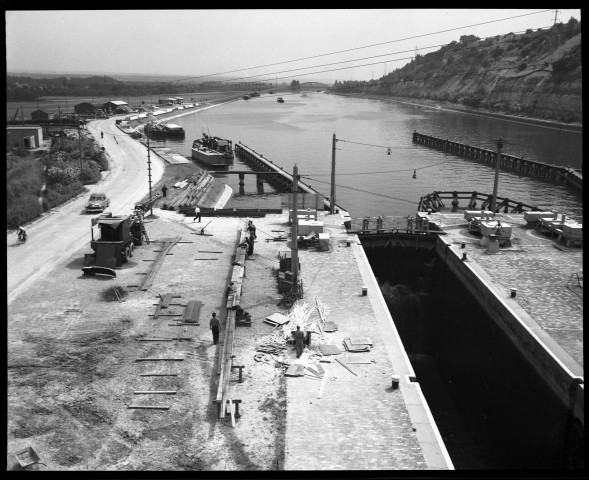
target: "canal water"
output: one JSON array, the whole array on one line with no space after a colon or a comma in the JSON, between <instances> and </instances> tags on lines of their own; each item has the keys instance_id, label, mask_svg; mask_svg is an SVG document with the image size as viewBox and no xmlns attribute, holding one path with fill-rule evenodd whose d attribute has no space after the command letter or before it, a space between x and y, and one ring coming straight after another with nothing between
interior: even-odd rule
<instances>
[{"instance_id":1,"label":"canal water","mask_svg":"<svg viewBox=\"0 0 589 480\"><path fill-rule=\"evenodd\" d=\"M344 97L317 92L306 92L305 97L300 94L283 95L286 103L277 103L275 94L237 101L172 120L185 128L185 140L167 140L167 146L188 158L193 140L201 137L202 132L243 143L290 172L296 162L303 181L324 194L329 196L332 155L332 135L336 133L336 202L351 213L352 218L382 215L411 215L415 213L420 197L435 190L448 191L475 191L492 194L495 169L488 166L413 144L411 135L414 131L493 150L499 136L504 139L503 153L561 166L582 167L582 135L558 129L527 125L392 101ZM580 197L565 188L508 172L500 172L498 195L529 204L558 210L582 222L582 203ZM245 176L245 193L256 193L255 177ZM237 175L228 175L222 179L237 192L239 187ZM237 158L230 169L249 169Z\"/></svg>"}]
</instances>

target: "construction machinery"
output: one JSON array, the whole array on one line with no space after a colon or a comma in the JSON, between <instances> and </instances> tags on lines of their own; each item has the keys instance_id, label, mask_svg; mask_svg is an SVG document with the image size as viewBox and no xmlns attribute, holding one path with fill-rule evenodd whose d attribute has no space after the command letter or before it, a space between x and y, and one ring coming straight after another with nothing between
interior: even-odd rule
<instances>
[{"instance_id":1,"label":"construction machinery","mask_svg":"<svg viewBox=\"0 0 589 480\"><path fill-rule=\"evenodd\" d=\"M149 239L143 221L144 215L160 196L159 194L153 198L141 204L136 204L132 214L115 216L110 213L104 213L91 220L91 240L90 245L94 253L85 255L85 265L82 269L84 275L100 275L116 277L115 269L120 267L132 257L135 246L142 246L144 239L149 245Z\"/></svg>"}]
</instances>

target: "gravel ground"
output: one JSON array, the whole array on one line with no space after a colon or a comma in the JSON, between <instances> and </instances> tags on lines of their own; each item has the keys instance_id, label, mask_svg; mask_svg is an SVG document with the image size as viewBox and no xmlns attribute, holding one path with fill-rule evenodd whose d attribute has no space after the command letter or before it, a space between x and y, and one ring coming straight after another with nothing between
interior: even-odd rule
<instances>
[{"instance_id":1,"label":"gravel ground","mask_svg":"<svg viewBox=\"0 0 589 480\"><path fill-rule=\"evenodd\" d=\"M283 465L286 409L284 374L271 358L255 362L255 349L274 329L262 321L269 314L286 311L280 307L276 275L278 251L288 248L284 242L264 242L274 228L289 231L281 216L273 215L254 220L258 228L258 244L264 243L264 255L246 263L246 277L243 282L242 307L252 315L252 327L236 327L234 349L236 363L243 365L243 383L239 383L236 370L231 379L231 398L243 400L235 428L229 417L219 420L213 400L217 390L217 351L207 324L213 310L224 320L225 290L231 274L233 255L244 218L214 218L205 231L213 236L194 235L209 219L194 224L191 218L153 208L155 218L145 220L151 244L136 248L132 259L119 270L115 279L81 276L81 267L89 246L79 250L10 305L8 329L7 469L19 469L11 453L30 446L42 457L38 470L272 470ZM193 298L203 302L199 326L177 327L169 325L174 317L151 318L158 295L169 292L176 296L174 303L184 303ZM187 243L176 244L164 261L149 291L131 291L140 273L147 272L162 240L178 236ZM136 390L177 390L175 395L135 395ZM129 410L128 405L168 405L170 410ZM146 357L179 357L184 361L135 362ZM179 336L190 340L142 343L141 338L175 338ZM169 377L140 377L146 373L177 373ZM123 295L124 303L112 296L115 285ZM171 305L168 312L181 314L183 307Z\"/></svg>"}]
</instances>

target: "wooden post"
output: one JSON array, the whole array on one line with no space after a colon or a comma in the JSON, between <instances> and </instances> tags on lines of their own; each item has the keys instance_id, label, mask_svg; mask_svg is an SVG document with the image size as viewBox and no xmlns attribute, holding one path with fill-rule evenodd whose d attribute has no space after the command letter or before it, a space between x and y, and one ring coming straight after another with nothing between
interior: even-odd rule
<instances>
[{"instance_id":1,"label":"wooden post","mask_svg":"<svg viewBox=\"0 0 589 480\"><path fill-rule=\"evenodd\" d=\"M296 292L298 298L298 205L297 207L298 198L297 194L298 190L298 166L295 164L293 168L292 205L292 220L291 263L291 267L293 274L293 291Z\"/></svg>"},{"instance_id":2,"label":"wooden post","mask_svg":"<svg viewBox=\"0 0 589 480\"><path fill-rule=\"evenodd\" d=\"M331 182L330 205L330 215L334 215L335 201L335 160L336 144L337 140L334 132L332 142L332 161Z\"/></svg>"},{"instance_id":3,"label":"wooden post","mask_svg":"<svg viewBox=\"0 0 589 480\"><path fill-rule=\"evenodd\" d=\"M499 169L501 157L501 151L503 144L501 137L497 142L497 150L495 170L494 183L493 194L491 204L491 211L496 214L496 209L497 193L498 187Z\"/></svg>"}]
</instances>

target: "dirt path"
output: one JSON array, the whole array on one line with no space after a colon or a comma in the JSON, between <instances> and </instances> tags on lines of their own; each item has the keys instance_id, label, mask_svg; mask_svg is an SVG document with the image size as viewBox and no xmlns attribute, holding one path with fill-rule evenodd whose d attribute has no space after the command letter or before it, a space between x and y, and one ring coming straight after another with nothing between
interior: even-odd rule
<instances>
[{"instance_id":1,"label":"dirt path","mask_svg":"<svg viewBox=\"0 0 589 480\"><path fill-rule=\"evenodd\" d=\"M145 224L153 241L180 235L187 243L177 244L166 258L149 291L128 293L121 304L114 295L106 295L114 285L124 291L138 279L138 273L146 272L161 243L153 243L137 248L131 261L118 271L116 279L85 278L80 274L85 246L58 262L50 277L40 278L9 307L8 346L8 453L32 446L47 465L40 470L272 470L283 465L286 405L284 373L271 362L254 362L255 347L273 328L262 322L266 315L281 311L274 268L277 264L270 253L248 264L243 307L252 314L254 326L237 328L234 344L238 362L245 366L242 384L234 371L230 385L232 398L241 399L240 416L234 429L229 418L219 421L214 403L217 389L217 356L207 324L213 310L224 320L225 292L239 228L243 228L243 218L214 218L206 230L213 236L196 236L202 224L172 212L153 209L156 217ZM167 292L180 296L172 303L198 299L204 303L199 326L178 328L169 325L174 317L152 318L157 294ZM272 219L259 219L259 243L264 241L260 232L286 228ZM136 362L137 357L182 358L182 362ZM135 395L137 390L176 390L176 395ZM126 408L133 404L169 406L169 410L138 410ZM179 336L190 340L163 342L142 342L146 338L175 338ZM141 377L145 373L175 373L174 377ZM285 245L271 242L267 245L277 252ZM183 312L180 306L170 306L171 312Z\"/></svg>"}]
</instances>

